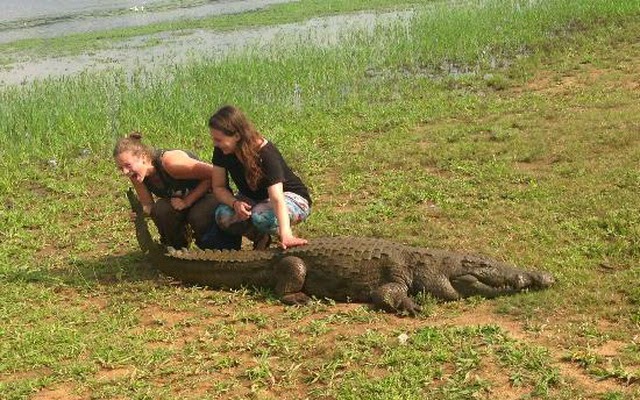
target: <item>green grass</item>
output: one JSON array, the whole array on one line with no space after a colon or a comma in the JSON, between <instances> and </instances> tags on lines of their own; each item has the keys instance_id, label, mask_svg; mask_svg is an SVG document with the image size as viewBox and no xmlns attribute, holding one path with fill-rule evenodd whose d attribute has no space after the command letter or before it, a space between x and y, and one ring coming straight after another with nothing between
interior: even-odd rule
<instances>
[{"instance_id":1,"label":"green grass","mask_svg":"<svg viewBox=\"0 0 640 400\"><path fill-rule=\"evenodd\" d=\"M639 304L640 215L637 198L640 187L639 67L640 2L577 1L461 3L425 7L408 27L379 28L373 37L356 33L341 47L316 49L286 42L273 51L238 53L219 61L200 61L154 74L110 72L46 81L0 90L0 316L0 397L9 399L44 398L167 398L456 399L479 398L623 399L640 398ZM559 283L551 290L492 300L472 299L442 305L423 295L424 313L417 320L381 314L364 307L318 300L303 308L283 307L270 291L249 289L229 293L179 285L155 272L137 250L123 192L128 183L118 175L109 153L116 137L137 128L155 145L193 149L208 160L212 149L206 126L208 115L224 102L242 106L268 138L273 139L313 189L314 215L297 230L304 237L342 234L384 237L416 245L473 251L554 273Z\"/></svg>"}]
</instances>

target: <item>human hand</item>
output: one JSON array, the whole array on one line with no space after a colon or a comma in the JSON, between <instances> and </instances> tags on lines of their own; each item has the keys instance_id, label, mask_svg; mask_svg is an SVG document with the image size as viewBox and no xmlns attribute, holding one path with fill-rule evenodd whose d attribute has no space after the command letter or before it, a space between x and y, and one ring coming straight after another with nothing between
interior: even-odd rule
<instances>
[{"instance_id":1,"label":"human hand","mask_svg":"<svg viewBox=\"0 0 640 400\"><path fill-rule=\"evenodd\" d=\"M236 200L233 204L233 208L238 218L238 220L243 221L249 218L250 219L252 206L244 201Z\"/></svg>"},{"instance_id":2,"label":"human hand","mask_svg":"<svg viewBox=\"0 0 640 400\"><path fill-rule=\"evenodd\" d=\"M186 201L182 198L178 197L173 197L169 200L173 208L178 211L181 211L189 207L189 206Z\"/></svg>"}]
</instances>

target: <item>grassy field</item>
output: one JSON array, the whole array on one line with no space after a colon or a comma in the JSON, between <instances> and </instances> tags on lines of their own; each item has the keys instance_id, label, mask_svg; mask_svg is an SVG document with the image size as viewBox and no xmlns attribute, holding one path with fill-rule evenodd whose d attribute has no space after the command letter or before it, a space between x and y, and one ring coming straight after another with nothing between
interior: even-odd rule
<instances>
[{"instance_id":1,"label":"grassy field","mask_svg":"<svg viewBox=\"0 0 640 400\"><path fill-rule=\"evenodd\" d=\"M354 34L338 47L316 49L288 41L269 51L232 54L220 61L203 60L150 75L143 72L91 74L0 89L0 339L0 398L5 399L562 399L640 399L640 201L640 1L552 0L423 3L410 24L378 29L374 35ZM226 292L184 286L158 274L138 252L125 200L126 180L118 176L110 154L115 138L135 128L143 131L154 145L194 149L205 159L213 152L205 121L224 102L239 105L278 146L310 185L315 201L312 217L297 230L301 236L352 235L384 237L415 245L478 252L530 268L551 271L559 282L551 290L491 300L475 299L442 304L423 297L424 314L415 319L374 312L365 306L318 300L308 307L285 307L268 291L252 289Z\"/></svg>"}]
</instances>

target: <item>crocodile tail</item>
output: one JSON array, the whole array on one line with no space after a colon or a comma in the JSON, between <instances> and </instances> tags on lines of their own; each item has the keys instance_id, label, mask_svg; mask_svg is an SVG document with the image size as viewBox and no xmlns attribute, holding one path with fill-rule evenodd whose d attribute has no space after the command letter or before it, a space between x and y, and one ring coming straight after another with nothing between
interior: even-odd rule
<instances>
[{"instance_id":1,"label":"crocodile tail","mask_svg":"<svg viewBox=\"0 0 640 400\"><path fill-rule=\"evenodd\" d=\"M136 238L140 248L144 253L148 253L156 249L157 245L154 241L149 230L144 214L142 205L130 187L126 194L132 210L136 215L134 220L135 226Z\"/></svg>"}]
</instances>

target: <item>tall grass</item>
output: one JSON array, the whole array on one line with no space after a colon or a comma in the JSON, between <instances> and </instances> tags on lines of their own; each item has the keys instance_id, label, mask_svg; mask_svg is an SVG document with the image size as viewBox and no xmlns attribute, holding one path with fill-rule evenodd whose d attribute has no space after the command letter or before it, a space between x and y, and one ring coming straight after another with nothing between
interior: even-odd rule
<instances>
[{"instance_id":1,"label":"tall grass","mask_svg":"<svg viewBox=\"0 0 640 400\"><path fill-rule=\"evenodd\" d=\"M317 48L285 40L280 45L265 51L246 50L230 54L222 60L201 60L188 65L168 67L165 71L118 71L47 80L24 86L3 88L0 92L0 142L3 164L15 165L27 160L71 157L84 148L104 153L116 137L129 130L138 129L148 133L154 141L168 145L203 145L204 122L215 107L224 103L233 103L245 108L261 126L294 136L293 141L312 140L319 127L331 124L328 115L346 107L357 109L389 94L389 89L417 79L445 77L450 74L478 73L509 63L513 57L524 54L550 39L560 41L565 31L589 25L599 19L611 20L637 15L640 5L639 1L497 1L432 3L417 10L411 20L388 26L379 26L374 33L354 33L334 47ZM346 134L352 128L330 127Z\"/></svg>"}]
</instances>

